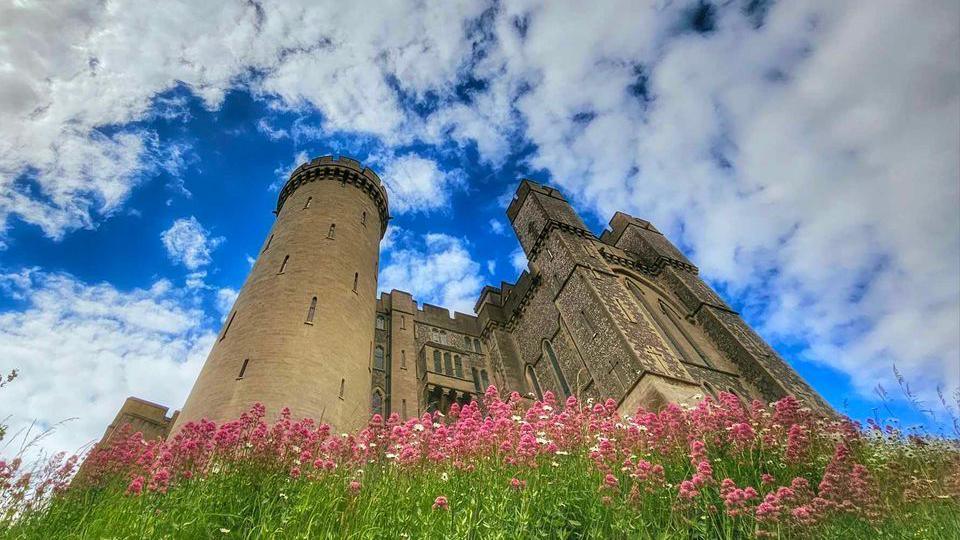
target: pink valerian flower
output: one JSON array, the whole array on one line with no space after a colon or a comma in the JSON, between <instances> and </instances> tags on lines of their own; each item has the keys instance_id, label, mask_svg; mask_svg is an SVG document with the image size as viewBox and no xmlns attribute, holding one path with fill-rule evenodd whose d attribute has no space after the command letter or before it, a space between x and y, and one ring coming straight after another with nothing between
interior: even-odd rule
<instances>
[{"instance_id":1,"label":"pink valerian flower","mask_svg":"<svg viewBox=\"0 0 960 540\"><path fill-rule=\"evenodd\" d=\"M734 517L745 514L752 501L757 498L758 494L756 490L752 487L741 488L737 487L734 481L730 478L726 478L721 482L720 491L721 496L724 500L724 505L727 514Z\"/></svg>"},{"instance_id":2,"label":"pink valerian flower","mask_svg":"<svg viewBox=\"0 0 960 540\"><path fill-rule=\"evenodd\" d=\"M292 479L298 479L301 475L301 470L299 466L294 466L296 467L291 468L289 474Z\"/></svg>"},{"instance_id":3,"label":"pink valerian flower","mask_svg":"<svg viewBox=\"0 0 960 540\"><path fill-rule=\"evenodd\" d=\"M437 496L433 504L432 508L436 510L447 510L449 506L447 497L443 496Z\"/></svg>"},{"instance_id":4,"label":"pink valerian flower","mask_svg":"<svg viewBox=\"0 0 960 540\"><path fill-rule=\"evenodd\" d=\"M126 492L128 495L132 495L136 496L141 495L144 487L144 480L143 476L136 476L130 483L127 488Z\"/></svg>"},{"instance_id":5,"label":"pink valerian flower","mask_svg":"<svg viewBox=\"0 0 960 540\"><path fill-rule=\"evenodd\" d=\"M520 491L526 487L527 483L525 480L521 480L515 477L513 477L510 482L511 486L514 490Z\"/></svg>"},{"instance_id":6,"label":"pink valerian flower","mask_svg":"<svg viewBox=\"0 0 960 540\"><path fill-rule=\"evenodd\" d=\"M809 445L809 438L801 424L794 424L789 428L785 457L787 462L793 464L800 463L806 456Z\"/></svg>"},{"instance_id":7,"label":"pink valerian flower","mask_svg":"<svg viewBox=\"0 0 960 540\"><path fill-rule=\"evenodd\" d=\"M685 480L680 483L679 489L679 495L681 499L690 500L698 496L700 493L696 486L691 480Z\"/></svg>"},{"instance_id":8,"label":"pink valerian flower","mask_svg":"<svg viewBox=\"0 0 960 540\"><path fill-rule=\"evenodd\" d=\"M360 482L356 480L353 480L349 482L348 487L349 491L353 494L356 494L360 492L361 488L362 487Z\"/></svg>"},{"instance_id":9,"label":"pink valerian flower","mask_svg":"<svg viewBox=\"0 0 960 540\"><path fill-rule=\"evenodd\" d=\"M604 476L602 485L601 486L601 490L606 489L615 491L619 489L619 479L612 474L609 473Z\"/></svg>"}]
</instances>

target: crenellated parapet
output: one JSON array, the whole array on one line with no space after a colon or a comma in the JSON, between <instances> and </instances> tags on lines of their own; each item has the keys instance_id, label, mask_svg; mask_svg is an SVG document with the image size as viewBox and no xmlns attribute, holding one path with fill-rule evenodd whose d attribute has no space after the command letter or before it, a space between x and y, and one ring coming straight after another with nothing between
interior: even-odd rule
<instances>
[{"instance_id":1,"label":"crenellated parapet","mask_svg":"<svg viewBox=\"0 0 960 540\"><path fill-rule=\"evenodd\" d=\"M330 180L339 181L345 184L352 184L368 195L374 202L380 215L381 231L381 239L385 233L389 216L387 192L378 175L371 169L364 167L357 161L349 157L328 155L316 158L296 168L280 192L275 213L279 214L287 198L301 186L311 181Z\"/></svg>"}]
</instances>

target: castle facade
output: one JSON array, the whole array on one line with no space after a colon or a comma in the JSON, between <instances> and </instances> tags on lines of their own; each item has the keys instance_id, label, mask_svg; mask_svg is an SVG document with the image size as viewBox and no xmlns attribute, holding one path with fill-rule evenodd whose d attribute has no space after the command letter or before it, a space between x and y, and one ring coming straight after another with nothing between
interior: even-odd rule
<instances>
[{"instance_id":1,"label":"castle facade","mask_svg":"<svg viewBox=\"0 0 960 540\"><path fill-rule=\"evenodd\" d=\"M387 193L377 174L350 158L325 156L297 167L278 196L275 221L181 412L168 415L166 407L129 397L104 437L125 423L149 437L165 437L192 419L230 420L260 401L272 415L289 406L295 417L310 417L346 432L366 424L373 414L413 417L478 398L489 385L537 398L548 390L560 397L616 398L621 412L633 413L639 405L654 409L671 402L690 402L722 391L770 402L792 394L818 410L831 411L821 397L699 276L697 268L649 222L617 212L599 237L593 234L558 190L523 179L506 212L530 265L515 282L483 287L472 314L453 313L443 307L417 303L409 293L395 290L377 295L379 245L389 221Z\"/></svg>"}]
</instances>

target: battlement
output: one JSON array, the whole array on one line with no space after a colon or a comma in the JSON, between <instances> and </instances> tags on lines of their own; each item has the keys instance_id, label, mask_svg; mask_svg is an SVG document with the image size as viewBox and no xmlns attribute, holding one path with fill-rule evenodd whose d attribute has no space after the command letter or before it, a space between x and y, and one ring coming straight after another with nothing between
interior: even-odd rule
<instances>
[{"instance_id":1,"label":"battlement","mask_svg":"<svg viewBox=\"0 0 960 540\"><path fill-rule=\"evenodd\" d=\"M520 184L513 198L508 207L507 212L508 219L513 222L527 197L531 193L538 193L556 199L561 202L568 203L560 191L544 184L540 184L529 179L522 179Z\"/></svg>"},{"instance_id":2,"label":"battlement","mask_svg":"<svg viewBox=\"0 0 960 540\"><path fill-rule=\"evenodd\" d=\"M336 156L328 155L315 158L309 162L303 164L296 168L280 192L274 214L279 214L287 198L302 185L307 182L319 180L337 180L354 185L369 196L377 206L381 224L381 238L385 233L389 218L387 192L379 176L371 169L365 167L357 160L344 156Z\"/></svg>"}]
</instances>

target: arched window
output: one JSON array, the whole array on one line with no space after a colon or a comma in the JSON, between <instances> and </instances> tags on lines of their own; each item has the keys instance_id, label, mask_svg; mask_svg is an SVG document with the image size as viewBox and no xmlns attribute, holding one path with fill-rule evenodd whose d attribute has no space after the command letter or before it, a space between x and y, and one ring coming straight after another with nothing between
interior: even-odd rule
<instances>
[{"instance_id":1,"label":"arched window","mask_svg":"<svg viewBox=\"0 0 960 540\"><path fill-rule=\"evenodd\" d=\"M262 251L263 252L267 251L269 248L271 243L274 236L272 233L268 238L268 239L265 246Z\"/></svg>"},{"instance_id":2,"label":"arched window","mask_svg":"<svg viewBox=\"0 0 960 540\"><path fill-rule=\"evenodd\" d=\"M483 389L489 388L490 384L488 374L486 370L481 370L480 372L482 384Z\"/></svg>"},{"instance_id":3,"label":"arched window","mask_svg":"<svg viewBox=\"0 0 960 540\"><path fill-rule=\"evenodd\" d=\"M355 293L357 292L358 282L358 273L355 273L353 281L353 285L352 289Z\"/></svg>"},{"instance_id":4,"label":"arched window","mask_svg":"<svg viewBox=\"0 0 960 540\"><path fill-rule=\"evenodd\" d=\"M317 301L317 297L313 297L311 301L310 306L308 310L307 317L305 322L309 324L313 323L316 311Z\"/></svg>"},{"instance_id":5,"label":"arched window","mask_svg":"<svg viewBox=\"0 0 960 540\"><path fill-rule=\"evenodd\" d=\"M308 197L303 208L306 209L310 207L312 200L312 196L310 197Z\"/></svg>"},{"instance_id":6,"label":"arched window","mask_svg":"<svg viewBox=\"0 0 960 540\"><path fill-rule=\"evenodd\" d=\"M434 369L433 371L437 373L443 373L442 367L441 352L435 349L433 352Z\"/></svg>"},{"instance_id":7,"label":"arched window","mask_svg":"<svg viewBox=\"0 0 960 540\"><path fill-rule=\"evenodd\" d=\"M376 319L376 329L384 330L385 326L385 320L383 316L378 315Z\"/></svg>"},{"instance_id":8,"label":"arched window","mask_svg":"<svg viewBox=\"0 0 960 540\"><path fill-rule=\"evenodd\" d=\"M535 394L537 399L542 399L543 394L536 374L532 365L527 364L525 370L525 377L528 389Z\"/></svg>"},{"instance_id":9,"label":"arched window","mask_svg":"<svg viewBox=\"0 0 960 540\"><path fill-rule=\"evenodd\" d=\"M444 368L445 368L444 372L448 375L453 375L453 368L451 354L448 352L444 352Z\"/></svg>"},{"instance_id":10,"label":"arched window","mask_svg":"<svg viewBox=\"0 0 960 540\"><path fill-rule=\"evenodd\" d=\"M552 366L564 398L569 397L571 393L569 386L560 366L552 345L549 340L544 340L542 343L543 353L547 358Z\"/></svg>"},{"instance_id":11,"label":"arched window","mask_svg":"<svg viewBox=\"0 0 960 540\"><path fill-rule=\"evenodd\" d=\"M283 260L279 270L277 274L283 274L285 270L287 264L290 257L289 255L286 255Z\"/></svg>"},{"instance_id":12,"label":"arched window","mask_svg":"<svg viewBox=\"0 0 960 540\"><path fill-rule=\"evenodd\" d=\"M681 361L689 363L712 367L706 355L694 341L684 328L687 323L679 319L671 308L662 300L651 294L652 299L656 299L656 307L644 291L633 281L627 280L628 287L644 308L649 314L655 326Z\"/></svg>"},{"instance_id":13,"label":"arched window","mask_svg":"<svg viewBox=\"0 0 960 540\"><path fill-rule=\"evenodd\" d=\"M361 214L361 224L365 226L366 224L366 215L367 215L365 211L364 210Z\"/></svg>"},{"instance_id":14,"label":"arched window","mask_svg":"<svg viewBox=\"0 0 960 540\"><path fill-rule=\"evenodd\" d=\"M481 387L481 381L480 376L478 371L476 367L471 368L471 372L474 384L475 391L479 395L483 394L483 391Z\"/></svg>"},{"instance_id":15,"label":"arched window","mask_svg":"<svg viewBox=\"0 0 960 540\"><path fill-rule=\"evenodd\" d=\"M378 387L373 393L371 403L372 414L379 414L382 418L383 414L383 406L384 404L383 393Z\"/></svg>"},{"instance_id":16,"label":"arched window","mask_svg":"<svg viewBox=\"0 0 960 540\"><path fill-rule=\"evenodd\" d=\"M385 370L384 350L381 346L376 346L374 353L374 369L381 370L381 371Z\"/></svg>"},{"instance_id":17,"label":"arched window","mask_svg":"<svg viewBox=\"0 0 960 540\"><path fill-rule=\"evenodd\" d=\"M454 359L455 372L456 376L462 378L463 376L463 365L462 361L461 356L455 354Z\"/></svg>"},{"instance_id":18,"label":"arched window","mask_svg":"<svg viewBox=\"0 0 960 540\"><path fill-rule=\"evenodd\" d=\"M715 400L717 399L717 393L714 387L708 382L704 382L703 387L709 395L710 396Z\"/></svg>"},{"instance_id":19,"label":"arched window","mask_svg":"<svg viewBox=\"0 0 960 540\"><path fill-rule=\"evenodd\" d=\"M480 340L478 339L474 339L473 342L475 352L479 353L483 352L481 350Z\"/></svg>"},{"instance_id":20,"label":"arched window","mask_svg":"<svg viewBox=\"0 0 960 540\"><path fill-rule=\"evenodd\" d=\"M330 239L334 239L335 237L335 229L336 225L335 224L331 224L328 230L327 238Z\"/></svg>"},{"instance_id":21,"label":"arched window","mask_svg":"<svg viewBox=\"0 0 960 540\"><path fill-rule=\"evenodd\" d=\"M674 330L680 334L683 344L687 346L688 355L692 356L702 364L708 367L713 367L704 351L699 347L694 339L690 335L685 328L687 322L681 321L679 316L668 306L660 299L659 304L661 312L666 315Z\"/></svg>"}]
</instances>

